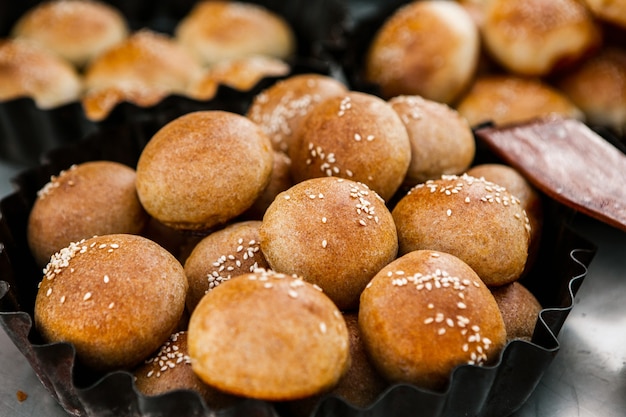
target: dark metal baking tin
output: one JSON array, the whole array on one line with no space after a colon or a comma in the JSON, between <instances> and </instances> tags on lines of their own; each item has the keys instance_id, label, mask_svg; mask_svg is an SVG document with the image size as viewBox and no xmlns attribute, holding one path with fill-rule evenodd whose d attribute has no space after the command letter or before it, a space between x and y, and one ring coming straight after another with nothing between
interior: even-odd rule
<instances>
[{"instance_id":1,"label":"dark metal baking tin","mask_svg":"<svg viewBox=\"0 0 626 417\"><path fill-rule=\"evenodd\" d=\"M42 275L28 248L25 234L28 216L37 192L53 175L75 163L101 159L117 161L134 167L143 147L161 125L155 121L129 124L93 134L81 141L48 153L42 165L25 171L13 179L16 191L0 202L0 323L18 348L24 355L47 390L71 416L156 416L160 417L211 416L284 416L286 406L248 399L231 408L219 411L208 409L200 396L190 391L174 391L157 397L147 397L136 391L131 373L120 371L104 375L91 373L75 360L74 346L66 343L46 344L31 323L37 287ZM311 415L319 417L342 416L398 416L427 417L461 416L506 417L522 406L531 394L559 349L558 334L574 304L574 297L585 277L596 250L595 245L576 234L568 225L575 212L546 198L546 218L540 253L531 271L521 281L537 296L543 307L531 342L513 341L505 347L496 365L483 367L464 365L455 370L447 387L441 392L429 391L405 384L391 386L368 408L360 409L331 394L320 401Z\"/></svg>"},{"instance_id":2,"label":"dark metal baking tin","mask_svg":"<svg viewBox=\"0 0 626 417\"><path fill-rule=\"evenodd\" d=\"M39 109L31 98L21 98L0 102L0 159L35 167L40 161L40 156L50 150L81 139L97 131L128 122L151 120L166 122L187 112L214 108L213 101L196 100L173 94L152 107L142 107L126 102L117 105L108 117L102 121L94 122L87 118L80 102L74 102L48 110ZM287 60L292 69L289 75L307 72L338 76L340 71L327 51L338 50L343 43L347 12L344 2L337 0L293 0L289 1L273 0L250 0L246 2L261 5L285 18L296 34L297 48L295 56ZM176 25L191 9L198 0L159 0L155 1L135 0L130 1L112 0L101 0L114 6L122 12L133 31L145 28L172 35ZM15 21L27 11L42 1L38 0L17 1L0 0L0 38L8 36ZM252 92L257 92L283 77L269 77L260 81ZM237 95L238 91L228 87L220 86L227 91L232 90L232 94Z\"/></svg>"}]
</instances>

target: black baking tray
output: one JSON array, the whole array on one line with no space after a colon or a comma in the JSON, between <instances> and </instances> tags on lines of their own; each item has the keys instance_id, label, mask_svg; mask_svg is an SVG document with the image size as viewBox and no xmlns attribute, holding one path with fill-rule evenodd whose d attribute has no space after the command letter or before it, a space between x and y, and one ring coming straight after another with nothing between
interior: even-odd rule
<instances>
[{"instance_id":1,"label":"black baking tray","mask_svg":"<svg viewBox=\"0 0 626 417\"><path fill-rule=\"evenodd\" d=\"M40 381L65 410L72 416L153 416L158 417L215 416L289 416L289 408L283 404L246 399L235 406L218 411L209 409L199 395L190 391L180 390L148 398L136 390L131 373L121 371L105 374L96 374L85 369L76 361L74 348L68 343L46 344L32 324L32 319L37 286L42 277L41 269L37 267L27 245L26 228L29 213L39 189L54 175L73 164L93 160L112 160L134 167L144 145L162 125L154 120L132 123L97 132L78 142L49 152L39 166L26 170L13 179L16 191L0 201L0 323L14 343L31 365ZM531 394L560 348L557 336L574 305L574 298L585 277L596 250L595 245L574 232L569 226L576 213L552 200L545 198L545 222L539 254L530 271L522 280L544 306L530 342L518 340L508 343L495 365L482 367L465 365L455 369L447 386L441 391L424 390L408 384L399 384L388 387L368 408L359 408L334 395L328 395L319 400L310 415L318 417L343 416L411 416L415 417L480 416L506 417L521 407ZM493 161L493 157L485 152L479 142L477 162ZM222 110L237 112L239 104L224 102Z\"/></svg>"},{"instance_id":2,"label":"black baking tray","mask_svg":"<svg viewBox=\"0 0 626 417\"><path fill-rule=\"evenodd\" d=\"M165 122L190 111L210 109L214 107L211 100L197 100L173 94L153 106L143 107L126 102L117 105L108 117L95 123L87 118L80 102L74 102L49 110L39 109L31 98L19 98L7 101L0 101L0 159L30 166L38 165L41 155L50 150L81 139L96 131L129 122L153 119ZM296 37L297 47L295 55L286 60L293 70L284 77L269 77L260 81L249 93L258 92L280 78L305 72L314 72L337 76L340 71L328 51L341 49L348 16L346 2L339 0L293 0L289 1L275 0L246 0L246 2L261 5L283 17L290 25ZM116 7L125 16L131 31L147 28L162 33L172 35L177 24L192 8L198 0L157 0L153 1L137 0L126 1L116 0L100 0ZM18 18L43 0L28 0L22 1L0 0L0 38L9 36L12 27ZM233 90L223 86L225 90Z\"/></svg>"}]
</instances>

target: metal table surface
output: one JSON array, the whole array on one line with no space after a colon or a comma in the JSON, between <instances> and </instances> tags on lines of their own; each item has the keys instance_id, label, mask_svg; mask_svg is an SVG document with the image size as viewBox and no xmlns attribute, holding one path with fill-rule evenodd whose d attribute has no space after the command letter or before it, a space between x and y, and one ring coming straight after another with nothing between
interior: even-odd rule
<instances>
[{"instance_id":1,"label":"metal table surface","mask_svg":"<svg viewBox=\"0 0 626 417\"><path fill-rule=\"evenodd\" d=\"M575 305L564 325L559 336L561 349L525 406L516 413L513 417L622 417L626 415L626 234L587 217L580 216L574 226L582 234L598 245L598 252L592 263L588 274L577 295ZM48 393L39 381L27 361L15 347L4 331L0 331L0 417L59 417L67 415ZM8 180L24 167L0 162L0 198L13 191ZM18 401L18 391L27 394L27 399Z\"/></svg>"}]
</instances>

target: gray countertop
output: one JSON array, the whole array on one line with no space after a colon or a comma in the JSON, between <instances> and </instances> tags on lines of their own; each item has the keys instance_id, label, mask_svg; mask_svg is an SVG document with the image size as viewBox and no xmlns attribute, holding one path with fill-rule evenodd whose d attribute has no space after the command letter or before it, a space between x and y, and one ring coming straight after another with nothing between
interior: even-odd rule
<instances>
[{"instance_id":1,"label":"gray countertop","mask_svg":"<svg viewBox=\"0 0 626 417\"><path fill-rule=\"evenodd\" d=\"M563 327L559 336L561 349L526 405L513 416L518 417L622 417L626 415L626 314L626 234L594 220L581 216L574 226L582 234L598 245L598 252L592 263L588 274L577 295L574 307ZM51 417L67 415L45 390L26 360L15 347L4 331L0 331L0 416L24 417L45 416ZM0 198L13 191L8 179L24 167L0 163ZM27 400L18 401L18 391L27 393Z\"/></svg>"}]
</instances>

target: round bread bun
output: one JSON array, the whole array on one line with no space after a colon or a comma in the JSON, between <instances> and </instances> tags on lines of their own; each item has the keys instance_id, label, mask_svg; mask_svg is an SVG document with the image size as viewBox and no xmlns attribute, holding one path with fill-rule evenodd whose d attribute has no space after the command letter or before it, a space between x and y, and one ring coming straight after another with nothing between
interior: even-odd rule
<instances>
[{"instance_id":1,"label":"round bread bun","mask_svg":"<svg viewBox=\"0 0 626 417\"><path fill-rule=\"evenodd\" d=\"M135 385L140 392L148 396L154 396L177 390L185 389L194 391L199 393L209 407L213 409L222 409L235 404L238 398L234 396L221 392L206 384L193 372L188 351L187 331L179 331L172 334L168 340L154 354L133 370Z\"/></svg>"},{"instance_id":2,"label":"round bread bun","mask_svg":"<svg viewBox=\"0 0 626 417\"><path fill-rule=\"evenodd\" d=\"M168 123L153 136L142 151L137 164L137 190L141 203L150 214L162 223L175 229L192 230L207 230L217 225L223 224L246 211L262 193L270 179L273 162L273 154L270 140L257 125L245 117L234 113L216 110L190 112Z\"/></svg>"},{"instance_id":3,"label":"round bread bun","mask_svg":"<svg viewBox=\"0 0 626 417\"><path fill-rule=\"evenodd\" d=\"M620 134L626 133L626 50L615 47L606 47L593 56L587 59L569 73L559 79L557 86L571 101L583 111L589 124L608 127Z\"/></svg>"},{"instance_id":4,"label":"round bread bun","mask_svg":"<svg viewBox=\"0 0 626 417\"><path fill-rule=\"evenodd\" d=\"M441 389L447 383L454 368L463 364L490 365L497 359L506 342L506 333L503 320L494 297L473 270L465 263L456 257L447 253L428 250L417 250L402 256L381 270L362 293L358 319L364 342L373 362L380 372L393 382L408 382L427 389Z\"/></svg>"},{"instance_id":5,"label":"round bread bun","mask_svg":"<svg viewBox=\"0 0 626 417\"><path fill-rule=\"evenodd\" d=\"M525 269L528 270L533 264L539 249L544 220L543 205L541 197L538 191L515 169L507 165L494 163L486 163L471 167L466 173L472 177L483 178L488 181L495 183L505 188L520 201L521 206L524 210L529 220L530 230L529 257Z\"/></svg>"},{"instance_id":6,"label":"round bread bun","mask_svg":"<svg viewBox=\"0 0 626 417\"><path fill-rule=\"evenodd\" d=\"M0 40L0 101L6 101L24 97L32 98L40 109L51 109L78 100L82 91L81 79L71 64L49 51L31 42L23 40Z\"/></svg>"},{"instance_id":7,"label":"round bread bun","mask_svg":"<svg viewBox=\"0 0 626 417\"><path fill-rule=\"evenodd\" d=\"M609 22L621 28L626 29L626 0L584 0L584 2L591 11L594 16L598 19L607 22Z\"/></svg>"},{"instance_id":8,"label":"round bread bun","mask_svg":"<svg viewBox=\"0 0 626 417\"><path fill-rule=\"evenodd\" d=\"M598 25L583 2L576 0L531 0L522 2L503 0L493 0L486 3L485 20L482 29L483 44L490 55L511 73L528 76L543 76L580 60L591 50L601 43L601 34Z\"/></svg>"},{"instance_id":9,"label":"round bread bun","mask_svg":"<svg viewBox=\"0 0 626 417\"><path fill-rule=\"evenodd\" d=\"M291 176L291 159L285 154L278 151L274 151L273 165L272 172L269 182L261 194L253 204L242 216L242 218L258 220L261 220L267 209L279 193L289 189L294 183Z\"/></svg>"},{"instance_id":10,"label":"round bread bun","mask_svg":"<svg viewBox=\"0 0 626 417\"><path fill-rule=\"evenodd\" d=\"M524 285L517 281L503 286L491 289L493 295L497 303L503 318L507 334L507 341L519 339L529 341L532 339L537 320L542 307L537 299Z\"/></svg>"},{"instance_id":11,"label":"round bread bun","mask_svg":"<svg viewBox=\"0 0 626 417\"><path fill-rule=\"evenodd\" d=\"M300 182L277 196L266 212L260 228L261 249L272 269L279 272L301 276L306 280L321 287L342 311L356 308L361 291L378 270L393 260L397 256L398 244L396 229L391 214L382 199L364 184L335 177L321 177Z\"/></svg>"},{"instance_id":12,"label":"round bread bun","mask_svg":"<svg viewBox=\"0 0 626 417\"><path fill-rule=\"evenodd\" d=\"M225 85L241 91L249 91L255 86L264 78L286 76L290 71L292 67L284 61L276 58L265 56L258 55L254 56L247 56L218 62L214 64L195 82L189 88L188 95L193 98L199 100L209 100L213 98L217 92L219 85Z\"/></svg>"},{"instance_id":13,"label":"round bread bun","mask_svg":"<svg viewBox=\"0 0 626 417\"><path fill-rule=\"evenodd\" d=\"M245 2L233 1L200 1L193 8L178 24L175 30L175 39L200 61L207 65L211 65L221 61L253 55L264 55L281 59L289 58L295 51L296 45L295 35L287 21L282 17L260 5Z\"/></svg>"},{"instance_id":14,"label":"round bread bun","mask_svg":"<svg viewBox=\"0 0 626 417\"><path fill-rule=\"evenodd\" d=\"M244 221L231 224L224 228L210 234L201 240L194 248L184 264L185 271L189 284L186 305L189 312L193 312L199 302L205 294L235 276L254 271L259 268L268 268L268 264L260 250L259 235L260 221Z\"/></svg>"},{"instance_id":15,"label":"round bread bun","mask_svg":"<svg viewBox=\"0 0 626 417\"><path fill-rule=\"evenodd\" d=\"M337 95L344 94L348 91L345 85L330 76L308 73L306 74L293 75L274 84L255 96L247 112L247 116L262 127L272 141L274 149L287 153L295 132L302 121L306 117L313 107L325 99Z\"/></svg>"},{"instance_id":16,"label":"round bread bun","mask_svg":"<svg viewBox=\"0 0 626 417\"><path fill-rule=\"evenodd\" d=\"M84 0L52 0L36 4L17 20L12 29L12 37L28 39L38 43L48 50L52 51L70 62L77 67L82 67L93 58L117 43L122 41L128 36L129 30L125 17L113 6L102 1Z\"/></svg>"},{"instance_id":17,"label":"round bread bun","mask_svg":"<svg viewBox=\"0 0 626 417\"><path fill-rule=\"evenodd\" d=\"M530 226L528 218L519 200L503 187L488 181L464 174L460 176L445 176L437 180L430 180L414 187L397 203L392 212L397 228L399 241L399 253L402 255L415 250L428 249L446 252L458 257L470 266L488 286L503 285L519 278L525 267L528 255L530 235Z\"/></svg>"},{"instance_id":18,"label":"round bread bun","mask_svg":"<svg viewBox=\"0 0 626 417\"><path fill-rule=\"evenodd\" d=\"M121 42L116 44L94 58L85 69L85 80L86 94L95 96L96 103L94 107L110 111L116 104L124 100L143 106L153 105L166 94L186 94L190 85L202 74L202 66L169 36L145 28L134 33ZM90 106L86 105L88 111Z\"/></svg>"},{"instance_id":19,"label":"round bread bun","mask_svg":"<svg viewBox=\"0 0 626 417\"><path fill-rule=\"evenodd\" d=\"M474 76L478 62L480 47L479 31L471 16L458 2L429 0L411 2L397 10L378 30L366 54L364 68L364 76L366 80L379 86L383 97L389 98L400 95L419 95L431 100L451 104L468 87Z\"/></svg>"},{"instance_id":20,"label":"round bread bun","mask_svg":"<svg viewBox=\"0 0 626 417\"><path fill-rule=\"evenodd\" d=\"M75 347L78 359L89 368L100 371L130 369L148 357L172 334L183 314L188 286L182 265L167 251L152 241L136 235L122 234L113 234L95 237L70 244L55 254L47 265L35 300L34 315L35 324L46 343L69 342Z\"/></svg>"},{"instance_id":21,"label":"round bread bun","mask_svg":"<svg viewBox=\"0 0 626 417\"><path fill-rule=\"evenodd\" d=\"M400 117L406 128L409 137L411 148L411 161L403 185L412 186L430 179L436 179L445 174L461 174L467 170L474 158L476 150L476 146L473 133L466 119L448 105L425 99L420 96L397 96L388 101Z\"/></svg>"},{"instance_id":22,"label":"round bread bun","mask_svg":"<svg viewBox=\"0 0 626 417\"><path fill-rule=\"evenodd\" d=\"M37 192L37 197L29 215L27 230L28 244L37 264L43 267L49 262L51 256L71 243L97 235L120 233L139 234L149 219L138 198L135 186L136 173L134 169L120 163L109 161L91 161L72 166L68 169L60 172L58 176L52 176L50 182Z\"/></svg>"},{"instance_id":23,"label":"round bread bun","mask_svg":"<svg viewBox=\"0 0 626 417\"><path fill-rule=\"evenodd\" d=\"M471 126L476 126L482 123L491 122L497 125L526 122L538 118L554 115L584 120L584 113L561 91L536 78L525 78L513 75L485 75L477 79L470 89L460 100L456 107L458 112L467 119Z\"/></svg>"},{"instance_id":24,"label":"round bread bun","mask_svg":"<svg viewBox=\"0 0 626 417\"><path fill-rule=\"evenodd\" d=\"M402 121L389 103L374 95L354 91L350 91L345 94L328 98L314 107L303 121L293 137L289 149L289 155L292 161L291 170L294 181L298 182L307 179L326 176L340 177L364 183L386 200L390 199L402 184L410 163L411 155L411 146L407 131Z\"/></svg>"},{"instance_id":25,"label":"round bread bun","mask_svg":"<svg viewBox=\"0 0 626 417\"><path fill-rule=\"evenodd\" d=\"M205 295L191 315L188 334L189 353L194 371L202 380L222 391L245 397L267 400L291 400L317 394L335 385L349 365L349 337L345 322L339 310L323 292L299 278L258 269L256 273L241 275L223 283Z\"/></svg>"}]
</instances>

